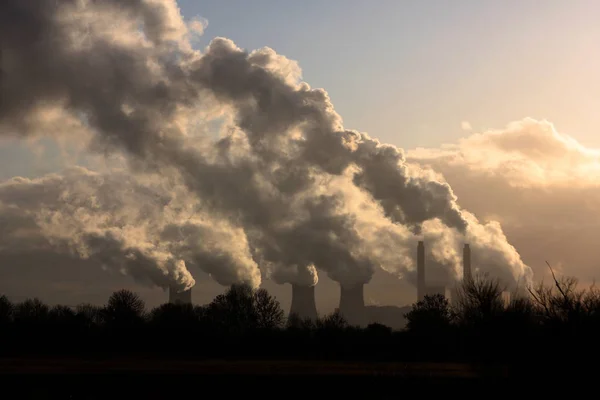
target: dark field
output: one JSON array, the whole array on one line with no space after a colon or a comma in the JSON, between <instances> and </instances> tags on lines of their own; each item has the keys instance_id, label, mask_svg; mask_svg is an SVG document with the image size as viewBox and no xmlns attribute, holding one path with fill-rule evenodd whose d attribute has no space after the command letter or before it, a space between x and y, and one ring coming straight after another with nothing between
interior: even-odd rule
<instances>
[{"instance_id":1,"label":"dark field","mask_svg":"<svg viewBox=\"0 0 600 400\"><path fill-rule=\"evenodd\" d=\"M366 376L427 377L478 378L492 373L499 377L506 376L507 370L500 367L490 368L479 368L465 364L439 363L378 363L310 361L196 361L137 359L88 360L61 359L0 359L0 373L5 374L96 374L100 373L171 374L190 374L213 375L229 374L244 375L321 375Z\"/></svg>"},{"instance_id":2,"label":"dark field","mask_svg":"<svg viewBox=\"0 0 600 400\"><path fill-rule=\"evenodd\" d=\"M448 363L399 363L275 361L207 361L118 358L97 360L53 359L19 359L0 359L0 386L4 393L19 393L19 399L134 399L217 398L257 397L263 399L301 398L307 400L342 396L348 399L392 399L413 395L447 395L457 389L462 394L492 393L507 396L513 391L533 383L537 386L541 381L565 384L564 376L556 380L547 375L534 380L532 370L517 372L507 367Z\"/></svg>"},{"instance_id":3,"label":"dark field","mask_svg":"<svg viewBox=\"0 0 600 400\"><path fill-rule=\"evenodd\" d=\"M209 390L220 397L228 398L256 390L260 391L259 398L282 398L281 389L287 388L285 398L318 398L327 394L348 395L352 398L396 398L400 383L404 391L414 388L424 393L450 387L473 387L473 383L503 380L508 372L502 368L478 368L465 364L318 362L294 361L197 361L134 359L77 360L73 359L0 359L0 379L4 388L11 387L23 395L19 398L43 399L47 398L88 399L113 398L168 398L174 394L199 397L202 390Z\"/></svg>"}]
</instances>

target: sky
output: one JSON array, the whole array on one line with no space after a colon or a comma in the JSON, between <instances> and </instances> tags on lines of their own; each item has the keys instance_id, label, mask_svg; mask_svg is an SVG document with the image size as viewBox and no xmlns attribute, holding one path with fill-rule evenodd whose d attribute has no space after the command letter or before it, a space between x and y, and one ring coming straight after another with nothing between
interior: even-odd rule
<instances>
[{"instance_id":1,"label":"sky","mask_svg":"<svg viewBox=\"0 0 600 400\"><path fill-rule=\"evenodd\" d=\"M463 135L460 124L467 120L475 131L502 127L511 121L527 117L552 121L560 131L567 132L587 146L600 147L600 115L596 111L600 105L599 57L593 48L600 39L600 27L595 16L600 12L600 4L593 0L558 1L519 1L459 0L450 2L389 0L370 2L358 0L304 1L208 1L180 0L179 4L184 15L190 17L198 15L209 20L201 46L217 35L231 38L240 46L249 50L267 46L300 63L304 78L311 86L326 88L347 127L368 132L384 141L406 148L435 146L454 141Z\"/></svg>"},{"instance_id":2,"label":"sky","mask_svg":"<svg viewBox=\"0 0 600 400\"><path fill-rule=\"evenodd\" d=\"M230 0L212 1L180 0L181 13L188 18L199 16L209 21L204 37L196 44L201 47L217 36L231 38L240 46L249 50L269 46L285 56L300 62L305 80L312 86L326 88L347 127L367 132L383 141L407 148L434 146L454 141L463 135L462 123L467 121L474 130L498 129L511 121L527 117L552 121L560 131L566 132L587 146L600 147L600 115L596 111L600 105L600 75L600 58L593 49L600 39L600 29L595 18L600 10L600 4L594 0L502 1L457 0L452 2L389 0L370 2L357 0L255 1ZM25 153L14 148L0 150L2 158L2 176L29 172L22 159ZM45 164L37 164L35 171L46 170Z\"/></svg>"},{"instance_id":3,"label":"sky","mask_svg":"<svg viewBox=\"0 0 600 400\"><path fill-rule=\"evenodd\" d=\"M600 277L594 240L600 232L600 138L600 114L596 112L600 103L600 58L594 50L600 39L600 28L595 17L600 11L600 3L593 1L466 1L384 1L370 2L354 0L304 1L214 1L178 0L178 4L185 19L202 18L207 21L203 35L194 41L195 48L202 49L216 37L226 37L249 51L267 46L300 64L303 79L313 87L326 89L346 128L358 130L405 150L409 162L442 173L463 206L484 221L499 221L508 238L539 278L547 276L546 260L563 273L579 275L585 283ZM71 163L87 164L86 155L66 161L55 144L44 139L36 144L0 138L0 180L20 176L34 177L55 171ZM85 295L97 303L115 285L129 286L143 293L154 305L164 297L160 290L143 287L121 277L108 279L104 270L81 279L87 285L98 283L97 290L80 287L75 291L68 283L32 283L19 297L39 290L61 301L75 302L75 297ZM379 270L365 290L367 303L403 305L412 302L414 289ZM317 287L317 302L321 310L331 311L339 298L339 288L323 275ZM224 288L199 278L196 291L202 303ZM267 287L289 306L289 287L266 282ZM106 287L98 284L106 277Z\"/></svg>"}]
</instances>

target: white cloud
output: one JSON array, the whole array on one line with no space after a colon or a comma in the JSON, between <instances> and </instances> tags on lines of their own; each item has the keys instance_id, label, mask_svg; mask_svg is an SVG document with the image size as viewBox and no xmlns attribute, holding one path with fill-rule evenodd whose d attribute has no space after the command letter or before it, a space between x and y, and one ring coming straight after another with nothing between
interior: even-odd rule
<instances>
[{"instance_id":1,"label":"white cloud","mask_svg":"<svg viewBox=\"0 0 600 400\"><path fill-rule=\"evenodd\" d=\"M512 186L553 186L560 185L570 187L577 186L600 185L600 150L585 148L572 137L558 132L550 122L525 119L510 124L504 129L477 133L460 140L458 144L449 144L437 149L419 149L408 152L407 157L420 163L437 164L441 161L448 164L468 166L471 171L482 174L501 175Z\"/></svg>"},{"instance_id":2,"label":"white cloud","mask_svg":"<svg viewBox=\"0 0 600 400\"><path fill-rule=\"evenodd\" d=\"M203 35L205 31L208 26L208 20L204 18L200 17L196 17L188 23L188 27L191 32L197 36L199 36Z\"/></svg>"},{"instance_id":3,"label":"white cloud","mask_svg":"<svg viewBox=\"0 0 600 400\"><path fill-rule=\"evenodd\" d=\"M516 247L525 263L533 267L537 277L545 276L547 271L546 260L553 265L561 265L565 274L578 276L585 281L591 281L600 270L600 263L597 259L597 239L600 235L600 151L584 147L573 138L558 132L550 122L526 119L509 124L505 129L472 134L455 144L447 144L435 149L418 149L407 152L407 160L411 163L427 166L444 175L458 197L460 204L485 220L499 220L510 243Z\"/></svg>"}]
</instances>

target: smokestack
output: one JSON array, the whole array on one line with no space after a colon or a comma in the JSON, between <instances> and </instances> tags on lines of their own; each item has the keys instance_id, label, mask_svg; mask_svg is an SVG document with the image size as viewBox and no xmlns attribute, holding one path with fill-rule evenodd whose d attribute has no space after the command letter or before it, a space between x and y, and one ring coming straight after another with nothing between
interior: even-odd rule
<instances>
[{"instance_id":1,"label":"smokestack","mask_svg":"<svg viewBox=\"0 0 600 400\"><path fill-rule=\"evenodd\" d=\"M463 281L468 282L472 281L471 257L471 252L469 244L465 244L463 250Z\"/></svg>"},{"instance_id":2,"label":"smokestack","mask_svg":"<svg viewBox=\"0 0 600 400\"><path fill-rule=\"evenodd\" d=\"M169 303L174 304L192 304L192 296L191 287L190 289L178 292L174 287L169 287Z\"/></svg>"},{"instance_id":3,"label":"smokestack","mask_svg":"<svg viewBox=\"0 0 600 400\"><path fill-rule=\"evenodd\" d=\"M417 301L423 300L426 293L425 276L425 250L423 241L419 241L417 251Z\"/></svg>"},{"instance_id":4,"label":"smokestack","mask_svg":"<svg viewBox=\"0 0 600 400\"><path fill-rule=\"evenodd\" d=\"M351 325L358 325L363 326L367 324L367 320L366 309L364 303L364 284L357 284L352 286L344 285L340 285L340 291L341 289L340 297L339 312L346 320Z\"/></svg>"},{"instance_id":5,"label":"smokestack","mask_svg":"<svg viewBox=\"0 0 600 400\"><path fill-rule=\"evenodd\" d=\"M314 321L318 318L315 300L315 286L307 286L295 284L292 284L292 301L290 311L290 315L294 314L302 319L310 319Z\"/></svg>"}]
</instances>

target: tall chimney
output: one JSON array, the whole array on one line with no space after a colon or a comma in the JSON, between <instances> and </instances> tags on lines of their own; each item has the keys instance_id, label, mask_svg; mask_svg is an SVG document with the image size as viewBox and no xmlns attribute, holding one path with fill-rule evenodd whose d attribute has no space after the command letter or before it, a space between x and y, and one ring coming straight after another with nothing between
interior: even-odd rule
<instances>
[{"instance_id":1,"label":"tall chimney","mask_svg":"<svg viewBox=\"0 0 600 400\"><path fill-rule=\"evenodd\" d=\"M305 286L296 284L292 284L292 301L290 309L290 315L294 314L302 319L310 319L314 321L318 318L315 300L315 286Z\"/></svg>"},{"instance_id":2,"label":"tall chimney","mask_svg":"<svg viewBox=\"0 0 600 400\"><path fill-rule=\"evenodd\" d=\"M471 257L471 252L469 244L465 244L463 250L463 281L467 282L471 282L472 280Z\"/></svg>"},{"instance_id":3,"label":"tall chimney","mask_svg":"<svg viewBox=\"0 0 600 400\"><path fill-rule=\"evenodd\" d=\"M367 324L367 320L366 309L364 303L364 284L357 284L355 285L340 285L340 297L339 312L346 320L351 325L359 325L363 326Z\"/></svg>"},{"instance_id":4,"label":"tall chimney","mask_svg":"<svg viewBox=\"0 0 600 400\"><path fill-rule=\"evenodd\" d=\"M192 304L192 295L191 288L183 291L179 292L173 287L169 287L169 303L174 304Z\"/></svg>"},{"instance_id":5,"label":"tall chimney","mask_svg":"<svg viewBox=\"0 0 600 400\"><path fill-rule=\"evenodd\" d=\"M423 300L426 293L425 276L425 250L423 241L419 241L417 251L417 301Z\"/></svg>"}]
</instances>

